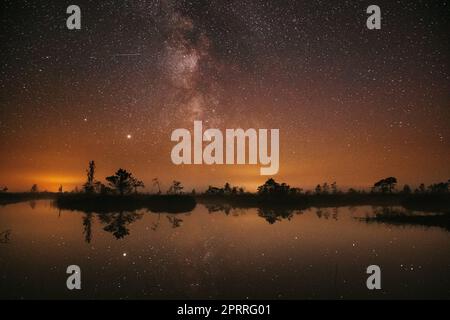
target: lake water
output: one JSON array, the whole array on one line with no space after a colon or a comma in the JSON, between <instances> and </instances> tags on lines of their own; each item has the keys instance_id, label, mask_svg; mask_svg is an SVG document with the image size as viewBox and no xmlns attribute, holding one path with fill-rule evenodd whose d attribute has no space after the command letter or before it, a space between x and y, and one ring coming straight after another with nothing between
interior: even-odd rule
<instances>
[{"instance_id":1,"label":"lake water","mask_svg":"<svg viewBox=\"0 0 450 320\"><path fill-rule=\"evenodd\" d=\"M60 211L52 205L52 201L42 200L0 206L0 232L3 232L0 244L0 298L73 298L220 299L285 299L416 298L450 298L450 232L437 227L404 226L368 223L359 219L373 214L375 209L370 206L333 208L286 212L277 220L268 212L262 212L257 209L213 210L200 204L189 214L157 214L145 210L104 215L91 214L75 211ZM69 291L66 287L66 267L73 264L81 266L81 290ZM373 264L381 267L381 290L368 290L366 286L366 267Z\"/></svg>"}]
</instances>

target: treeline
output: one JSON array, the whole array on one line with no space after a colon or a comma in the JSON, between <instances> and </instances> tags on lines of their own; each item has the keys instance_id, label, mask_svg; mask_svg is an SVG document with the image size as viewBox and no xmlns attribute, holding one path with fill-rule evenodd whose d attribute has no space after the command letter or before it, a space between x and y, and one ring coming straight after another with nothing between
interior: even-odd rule
<instances>
[{"instance_id":1,"label":"treeline","mask_svg":"<svg viewBox=\"0 0 450 320\"><path fill-rule=\"evenodd\" d=\"M345 191L339 188L336 182L318 184L313 190L304 190L298 187L293 187L283 182L279 183L272 178L268 179L264 184L257 187L256 195L267 197L267 196L324 195L363 194L444 194L450 193L450 179L445 182L439 182L426 186L423 182L414 189L408 184L398 187L398 180L394 177L387 177L374 183L370 190L357 190L351 187ZM94 161L90 161L86 170L86 182L82 185L80 190L77 186L70 193L76 193L120 195L138 194L139 189L145 188L144 182L133 175L130 171L120 168L112 175L105 177L104 183L96 179L96 165ZM240 186L233 186L227 181L222 188L210 185L201 195L224 196L250 195L250 192L246 192L244 188ZM173 180L165 193L174 195L179 194L185 194L184 187L180 181ZM152 179L152 187L156 189L156 194L163 194L161 184L158 178ZM28 193L41 193L37 184L33 184ZM5 186L0 187L0 194L8 193L8 188ZM63 186L61 185L58 190L59 193L68 193L63 191ZM193 195L197 195L195 189L188 193Z\"/></svg>"},{"instance_id":2,"label":"treeline","mask_svg":"<svg viewBox=\"0 0 450 320\"><path fill-rule=\"evenodd\" d=\"M397 180L394 176L376 181L370 190L356 190L351 188L344 192L338 188L336 182L317 185L313 190L306 190L296 187L292 187L285 183L280 183L271 178L257 188L257 193L244 192L242 188L233 187L228 183L222 188L210 186L205 193L197 196L200 201L212 207L221 206L225 203L232 208L259 207L285 207L299 209L311 207L334 207L354 205L401 206L414 210L445 212L450 211L450 199L449 182L437 183L426 187L422 184L414 191L407 185L399 190L397 188Z\"/></svg>"},{"instance_id":3,"label":"treeline","mask_svg":"<svg viewBox=\"0 0 450 320\"><path fill-rule=\"evenodd\" d=\"M94 193L112 195L122 195L138 194L138 189L145 188L144 182L135 177L132 173L124 169L120 168L112 175L105 178L106 184L96 180L95 175L96 166L93 160L89 162L90 163L86 172L87 176L86 184L83 184L81 192L90 194ZM170 195L178 195L183 194L183 187L180 181L173 180L166 193ZM152 180L152 185L157 188L157 194L162 194L161 185L157 177ZM75 190L76 193L81 191Z\"/></svg>"},{"instance_id":4,"label":"treeline","mask_svg":"<svg viewBox=\"0 0 450 320\"><path fill-rule=\"evenodd\" d=\"M423 183L413 190L408 184L402 185L404 186L397 190L398 180L394 177L388 177L375 182L370 191L349 188L347 191L340 190L336 182L319 184L312 190L304 190L298 187L292 187L286 183L281 183L277 182L272 178L268 179L263 185L258 186L256 194L261 196L300 195L332 195L355 194L413 194L441 194L450 193L450 179L446 182L441 182L432 184L426 187ZM222 187L209 186L204 194L207 195L239 195L248 194L243 187L231 186L228 182Z\"/></svg>"},{"instance_id":5,"label":"treeline","mask_svg":"<svg viewBox=\"0 0 450 320\"><path fill-rule=\"evenodd\" d=\"M93 160L89 162L86 172L86 182L83 184L81 189L76 188L70 192L73 193L84 193L89 194L112 195L121 195L121 196L134 194L138 194L139 189L145 188L145 185L143 181L137 178L129 171L125 169L119 168L115 173L110 176L105 177L105 183L101 182L96 179L96 165ZM166 191L166 194L173 195L178 195L183 194L183 187L180 181L174 180ZM156 194L162 194L161 184L158 178L154 178L152 181L152 185L157 188ZM59 193L63 193L63 186L60 186Z\"/></svg>"},{"instance_id":6,"label":"treeline","mask_svg":"<svg viewBox=\"0 0 450 320\"><path fill-rule=\"evenodd\" d=\"M134 211L144 208L154 212L160 212L179 213L192 211L196 204L195 197L182 193L183 187L179 181L174 181L165 194L163 196L158 178L153 179L153 184L159 188L156 194L150 194L138 193L139 189L145 187L144 182L135 177L132 173L120 167L113 175L105 177L105 183L101 182L96 179L96 166L94 161L90 161L86 173L86 181L82 186L82 190L75 190L71 192L62 192L62 185L55 202L58 208L62 209L77 210L88 212L106 213L117 212Z\"/></svg>"}]
</instances>

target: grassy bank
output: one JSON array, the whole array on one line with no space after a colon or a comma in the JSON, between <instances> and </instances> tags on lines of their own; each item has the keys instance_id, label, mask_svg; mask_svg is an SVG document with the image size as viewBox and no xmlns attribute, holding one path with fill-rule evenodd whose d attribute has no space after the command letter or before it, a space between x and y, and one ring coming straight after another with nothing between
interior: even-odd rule
<instances>
[{"instance_id":1,"label":"grassy bank","mask_svg":"<svg viewBox=\"0 0 450 320\"><path fill-rule=\"evenodd\" d=\"M56 193L46 192L35 192L37 193L27 192L16 193L8 192L2 192L4 193L0 193L0 205L4 205L9 204L32 200L47 199L55 199L57 195Z\"/></svg>"},{"instance_id":2,"label":"grassy bank","mask_svg":"<svg viewBox=\"0 0 450 320\"><path fill-rule=\"evenodd\" d=\"M95 194L77 193L75 194L62 194L57 196L55 203L58 208L63 209L102 213L126 211L132 211L142 209L147 209L153 212L157 212L180 213L192 211L196 205L195 198L189 195L151 195L147 194L119 195L107 195Z\"/></svg>"},{"instance_id":3,"label":"grassy bank","mask_svg":"<svg viewBox=\"0 0 450 320\"><path fill-rule=\"evenodd\" d=\"M371 217L367 217L360 219L368 223L380 223L394 225L409 225L413 226L434 227L439 227L444 229L450 232L450 212L445 213L423 214L412 214L411 212L407 212L385 208L384 208Z\"/></svg>"},{"instance_id":4,"label":"grassy bank","mask_svg":"<svg viewBox=\"0 0 450 320\"><path fill-rule=\"evenodd\" d=\"M134 210L145 208L155 212L187 212L193 210L197 202L212 206L225 206L229 208L274 208L305 209L311 207L333 207L370 205L375 206L402 206L409 210L443 213L450 213L450 194L414 194L392 193L387 194L377 193L348 193L326 194L294 194L262 195L253 193L231 194L200 194L195 196L186 194L131 194L122 196L111 194L63 193L29 193L0 193L0 205L15 203L23 201L43 199L56 199L55 204L62 209L77 210L91 212L111 212L125 210Z\"/></svg>"},{"instance_id":5,"label":"grassy bank","mask_svg":"<svg viewBox=\"0 0 450 320\"><path fill-rule=\"evenodd\" d=\"M405 198L402 202L403 207L407 209L421 211L435 212L450 213L450 193L437 194L433 194L416 194L412 196Z\"/></svg>"},{"instance_id":6,"label":"grassy bank","mask_svg":"<svg viewBox=\"0 0 450 320\"><path fill-rule=\"evenodd\" d=\"M276 207L281 206L296 209L302 209L310 207L330 207L353 206L367 205L376 206L402 206L411 210L437 212L445 212L450 211L450 194L413 194L391 193L387 194L377 193L349 193L327 194L306 194L284 195L262 195L246 193L247 194L227 195L211 195L203 194L196 197L199 203L215 205L225 204L235 208L262 207Z\"/></svg>"}]
</instances>

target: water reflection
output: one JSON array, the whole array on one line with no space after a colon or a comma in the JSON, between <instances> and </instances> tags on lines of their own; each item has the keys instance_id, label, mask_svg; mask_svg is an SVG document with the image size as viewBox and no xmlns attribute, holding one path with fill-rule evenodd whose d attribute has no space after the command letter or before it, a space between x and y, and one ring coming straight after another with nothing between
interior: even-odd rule
<instances>
[{"instance_id":1,"label":"water reflection","mask_svg":"<svg viewBox=\"0 0 450 320\"><path fill-rule=\"evenodd\" d=\"M30 200L29 203L30 208L34 210L36 206L36 201L34 200Z\"/></svg>"},{"instance_id":2,"label":"water reflection","mask_svg":"<svg viewBox=\"0 0 450 320\"><path fill-rule=\"evenodd\" d=\"M450 234L446 229L415 220L414 224L404 222L414 214L398 207L378 207L364 206L329 208L314 208L298 210L283 207L243 208L215 205L205 206L200 204L189 213L172 214L144 209L133 211L118 210L110 213L59 210L46 201L38 200L33 210L27 202L0 207L0 243L8 243L0 246L0 298L93 298L144 298L195 299L228 298L232 299L317 298L450 298ZM82 268L84 277L83 292L76 296L64 288L66 266L75 263ZM376 263L382 267L384 286L380 292L370 292L365 288L366 266Z\"/></svg>"},{"instance_id":3,"label":"water reflection","mask_svg":"<svg viewBox=\"0 0 450 320\"><path fill-rule=\"evenodd\" d=\"M161 212L155 213L149 210L142 210L138 211L124 211L104 213L85 212L81 213L82 217L83 235L86 243L91 243L92 237L92 224L95 217L104 225L103 230L113 234L116 239L121 239L130 234L129 225L141 219L144 214L150 214L158 216L156 221L151 223L151 230L155 231L160 227L161 221ZM257 212L258 216L264 219L267 223L272 224L284 220L290 221L294 215L299 215L303 213L301 210L297 210L280 207L275 208L267 207L257 208ZM236 216L240 214L245 214L245 210L241 209L233 208L227 205L210 205L206 207L209 213L219 213ZM166 213L166 218L169 224L173 228L177 228L182 226L184 220L173 214ZM337 207L333 216L337 220ZM189 216L191 212L183 214ZM324 214L328 219L328 213ZM59 217L61 214L61 210L59 210ZM316 214L319 216L319 209Z\"/></svg>"},{"instance_id":4,"label":"water reflection","mask_svg":"<svg viewBox=\"0 0 450 320\"><path fill-rule=\"evenodd\" d=\"M102 229L113 234L116 239L120 239L130 234L129 230L128 225L142 218L143 214L136 212L130 212L120 211L122 212L103 214L99 215L99 219L102 223L107 225Z\"/></svg>"},{"instance_id":5,"label":"water reflection","mask_svg":"<svg viewBox=\"0 0 450 320\"><path fill-rule=\"evenodd\" d=\"M301 211L297 211L291 209L283 208L257 208L258 216L259 216L265 219L269 224L273 224L278 221L280 221L283 219L291 220L295 211L297 214L301 214Z\"/></svg>"},{"instance_id":6,"label":"water reflection","mask_svg":"<svg viewBox=\"0 0 450 320\"><path fill-rule=\"evenodd\" d=\"M156 231L158 228L160 224L161 218L161 214L159 211L157 214L158 217L156 222L152 222L151 230L152 229L154 231Z\"/></svg>"},{"instance_id":7,"label":"water reflection","mask_svg":"<svg viewBox=\"0 0 450 320\"><path fill-rule=\"evenodd\" d=\"M113 234L116 239L121 239L130 234L129 225L134 222L141 219L144 213L138 212L121 211L119 212L105 213L97 214L98 220L104 225L103 230ZM92 227L93 221L95 214L91 212L86 212L88 213L83 213L82 221L83 229L83 233L84 239L86 243L90 243L92 239Z\"/></svg>"},{"instance_id":8,"label":"water reflection","mask_svg":"<svg viewBox=\"0 0 450 320\"><path fill-rule=\"evenodd\" d=\"M213 213L219 212L223 212L227 215L229 215L233 208L230 204L226 204L205 204L205 206L210 214Z\"/></svg>"},{"instance_id":9,"label":"water reflection","mask_svg":"<svg viewBox=\"0 0 450 320\"><path fill-rule=\"evenodd\" d=\"M180 227L183 221L183 220L174 216L166 216L169 222L172 226L172 228L175 228Z\"/></svg>"},{"instance_id":10,"label":"water reflection","mask_svg":"<svg viewBox=\"0 0 450 320\"><path fill-rule=\"evenodd\" d=\"M92 220L94 216L94 214L92 213L84 213L83 220L83 233L85 241L85 242L90 243L92 238Z\"/></svg>"},{"instance_id":11,"label":"water reflection","mask_svg":"<svg viewBox=\"0 0 450 320\"><path fill-rule=\"evenodd\" d=\"M97 217L99 222L104 225L103 230L112 234L117 239L121 239L131 234L129 226L142 218L144 214L152 214L152 211L142 210L140 211L124 211L105 213L98 213L88 212L82 213L83 236L86 243L91 243L92 239L92 227L94 218ZM170 225L174 228L180 227L182 225L183 219L177 217L172 215L167 215L166 217ZM161 222L161 213L157 213L157 221L152 223L151 228L154 232L157 230Z\"/></svg>"},{"instance_id":12,"label":"water reflection","mask_svg":"<svg viewBox=\"0 0 450 320\"><path fill-rule=\"evenodd\" d=\"M2 244L6 244L10 242L11 230L5 230L1 232L0 233L0 243Z\"/></svg>"},{"instance_id":13,"label":"water reflection","mask_svg":"<svg viewBox=\"0 0 450 320\"><path fill-rule=\"evenodd\" d=\"M129 225L141 219L144 214L149 214L156 215L157 219L151 223L151 230L155 231L161 226L161 212L155 213L149 210L137 210L135 211L123 211L104 213L100 213L86 212L82 213L83 235L86 243L90 243L92 239L92 222L95 217L104 225L103 230L113 234L116 239L121 239L130 234ZM356 217L356 220L363 221L369 223L377 223L404 225L411 225L427 227L440 227L447 231L450 231L449 216L444 214L433 214L421 215L416 212L399 207L392 206L382 207L373 206L370 212L366 212L364 217ZM299 210L278 206L276 207L267 207L255 208L258 216L264 219L267 223L271 225L284 220L289 221L296 215L302 215L305 210ZM226 204L221 205L217 204L213 205L204 205L209 214L222 214L236 216L245 214L248 209L236 208ZM339 214L339 207L331 208L318 208L314 209L315 215L320 219L337 221ZM169 224L173 228L181 227L183 223L183 219L174 214L166 213L166 218ZM348 207L345 209L353 215L357 209L356 207ZM189 216L191 212L183 214ZM61 210L59 210L59 217L61 214Z\"/></svg>"},{"instance_id":14,"label":"water reflection","mask_svg":"<svg viewBox=\"0 0 450 320\"><path fill-rule=\"evenodd\" d=\"M333 208L319 208L316 210L316 214L319 219L323 219L322 218L326 220L330 219L330 218L334 220L338 220L338 215L339 211L337 207Z\"/></svg>"},{"instance_id":15,"label":"water reflection","mask_svg":"<svg viewBox=\"0 0 450 320\"><path fill-rule=\"evenodd\" d=\"M161 223L161 213L156 213L146 210L142 211L125 211L102 213L86 212L82 213L83 235L85 243L91 243L92 239L92 227L94 219L97 218L100 223L104 225L103 230L112 234L117 239L121 239L129 235L130 235L130 225L139 220L146 214L153 214L157 216L157 220L151 224L151 230L156 231L159 227ZM167 220L173 229L181 226L183 222L183 219L177 218L174 214L166 215Z\"/></svg>"},{"instance_id":16,"label":"water reflection","mask_svg":"<svg viewBox=\"0 0 450 320\"><path fill-rule=\"evenodd\" d=\"M450 213L432 213L416 212L411 210L390 206L385 206L383 207L373 207L371 212L366 214L365 218L359 219L369 223L379 223L389 225L412 226L418 226L427 228L432 227L436 227L441 228L450 233Z\"/></svg>"}]
</instances>

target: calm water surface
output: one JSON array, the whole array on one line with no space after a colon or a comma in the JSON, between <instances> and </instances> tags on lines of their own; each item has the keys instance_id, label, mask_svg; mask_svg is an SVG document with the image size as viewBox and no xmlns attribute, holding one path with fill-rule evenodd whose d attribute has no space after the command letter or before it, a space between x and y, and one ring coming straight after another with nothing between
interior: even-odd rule
<instances>
[{"instance_id":1,"label":"calm water surface","mask_svg":"<svg viewBox=\"0 0 450 320\"><path fill-rule=\"evenodd\" d=\"M360 218L374 214L375 208L368 206L319 209L314 208L302 211L285 212L277 219L269 212L262 212L254 209L225 210L208 208L200 204L192 212L185 214L152 213L145 210L101 215L76 211L59 211L50 201L42 200L0 206L0 231L2 235L0 243L0 298L135 298L158 299L221 298L250 299L405 298L450 298L450 232L437 227L401 226L363 222ZM382 272L382 290L370 291L366 288L366 267L372 264L380 265ZM82 277L82 291L69 291L66 287L66 267L73 264L80 266Z\"/></svg>"}]
</instances>

